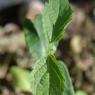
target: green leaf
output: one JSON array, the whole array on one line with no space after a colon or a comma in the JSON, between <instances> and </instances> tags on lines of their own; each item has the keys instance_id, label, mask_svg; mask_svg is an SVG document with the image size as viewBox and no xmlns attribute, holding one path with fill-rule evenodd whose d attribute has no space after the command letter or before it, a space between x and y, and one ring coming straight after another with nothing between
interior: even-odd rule
<instances>
[{"instance_id":1,"label":"green leaf","mask_svg":"<svg viewBox=\"0 0 95 95\"><path fill-rule=\"evenodd\" d=\"M48 67L50 78L49 76L50 80L49 78L50 82L50 86L49 89L50 87L50 91L49 95L63 95L64 89L64 76L62 75L63 71L62 73L61 71L58 65L59 65L59 63L53 55L49 55L48 59L47 60Z\"/></svg>"},{"instance_id":2,"label":"green leaf","mask_svg":"<svg viewBox=\"0 0 95 95\"><path fill-rule=\"evenodd\" d=\"M10 70L13 81L13 82L17 88L18 88L23 91L26 91L31 92L31 86L30 81L31 83L30 78L30 73L27 71L18 67L12 67L11 70Z\"/></svg>"},{"instance_id":3,"label":"green leaf","mask_svg":"<svg viewBox=\"0 0 95 95\"><path fill-rule=\"evenodd\" d=\"M76 93L76 95L87 95L87 93L81 90L78 90Z\"/></svg>"},{"instance_id":4,"label":"green leaf","mask_svg":"<svg viewBox=\"0 0 95 95\"><path fill-rule=\"evenodd\" d=\"M38 60L43 57L48 55L48 52L52 52L52 54L54 53L57 47L59 40L62 38L63 34L64 30L65 32L65 28L67 24L70 20L71 16L71 11L70 6L68 0L49 0L49 2L45 4L45 8L44 8L42 16L38 16L35 21L34 24L34 26L29 20L25 20L24 27L25 28L26 42L28 46L30 52L33 56L35 60Z\"/></svg>"},{"instance_id":5,"label":"green leaf","mask_svg":"<svg viewBox=\"0 0 95 95\"><path fill-rule=\"evenodd\" d=\"M47 59L46 61L46 59L42 59L36 64L32 73L31 79L32 85L31 84L32 90L33 95L63 95L64 87L64 77L58 65L59 64L57 60L56 60L54 56L50 55L49 55Z\"/></svg>"},{"instance_id":6,"label":"green leaf","mask_svg":"<svg viewBox=\"0 0 95 95\"><path fill-rule=\"evenodd\" d=\"M40 58L46 56L48 53L47 54L48 50L48 43L49 45L47 37L43 31L42 24L42 20L41 16L38 16L36 19L35 24L34 22L34 26L30 20L26 19L24 23L24 29L26 41L29 51L32 55L33 57L36 61L40 59Z\"/></svg>"},{"instance_id":7,"label":"green leaf","mask_svg":"<svg viewBox=\"0 0 95 95\"><path fill-rule=\"evenodd\" d=\"M38 57L42 55L40 55L41 53L39 52L42 52L38 49L38 45L40 49L41 47L41 46L38 35L35 28L34 27L34 26L30 20L26 19L24 23L24 29L26 42L27 46L29 50L29 51L35 59L40 58Z\"/></svg>"},{"instance_id":8,"label":"green leaf","mask_svg":"<svg viewBox=\"0 0 95 95\"><path fill-rule=\"evenodd\" d=\"M71 19L72 13L69 2L67 1L69 0L49 0L45 5L45 6L42 16L42 20L43 30L46 34L47 33L48 38L50 43L50 50L53 50L53 54L54 53L57 47L60 40L63 36L63 34L65 30L67 25ZM55 50L53 49L54 47L55 49Z\"/></svg>"},{"instance_id":9,"label":"green leaf","mask_svg":"<svg viewBox=\"0 0 95 95\"><path fill-rule=\"evenodd\" d=\"M42 16L41 15L37 17L34 23L34 25L37 31L37 35L38 34L41 45L41 48L39 49L43 49L42 50L41 54L42 52L43 54L42 58L47 56L49 51L49 41L47 35L47 33L43 30L42 21Z\"/></svg>"},{"instance_id":10,"label":"green leaf","mask_svg":"<svg viewBox=\"0 0 95 95\"><path fill-rule=\"evenodd\" d=\"M67 25L70 21L71 19L72 13L69 2L68 0L59 0L59 12L58 17L55 24L54 25L53 30L52 41L56 41L60 40L63 36L63 32L64 32Z\"/></svg>"},{"instance_id":11,"label":"green leaf","mask_svg":"<svg viewBox=\"0 0 95 95\"><path fill-rule=\"evenodd\" d=\"M66 26L70 20L71 18L72 13L69 2L67 1L69 0L49 0L48 3L46 3L43 13L42 17L43 15L43 24L44 30L47 34L50 42L52 39L52 43L54 41L57 41L61 39L63 35L63 33L65 30Z\"/></svg>"},{"instance_id":12,"label":"green leaf","mask_svg":"<svg viewBox=\"0 0 95 95\"><path fill-rule=\"evenodd\" d=\"M57 47L59 41L62 37L65 30L66 26L70 20L71 18L71 11L70 6L68 0L49 0L49 2L45 4L45 7L43 13L35 19L34 24L33 24L28 20L26 20L24 25L26 38L26 43L27 41L28 47L30 52L37 61L36 62L34 66L34 68L31 75L31 83L32 91L33 95L74 95L73 88L72 89L72 84L65 66L63 65L58 61L56 59L53 55Z\"/></svg>"},{"instance_id":13,"label":"green leaf","mask_svg":"<svg viewBox=\"0 0 95 95\"><path fill-rule=\"evenodd\" d=\"M46 33L47 33L49 41L51 41L52 35L53 26L55 23L58 17L59 11L59 0L54 1L56 0L49 0L49 2L45 4L45 7L42 15L43 17L43 28Z\"/></svg>"},{"instance_id":14,"label":"green leaf","mask_svg":"<svg viewBox=\"0 0 95 95\"><path fill-rule=\"evenodd\" d=\"M49 74L47 70L46 59L44 58L45 59L40 59L34 66L33 70L31 74L31 80L32 94L35 95L50 95L48 94L49 92Z\"/></svg>"},{"instance_id":15,"label":"green leaf","mask_svg":"<svg viewBox=\"0 0 95 95\"><path fill-rule=\"evenodd\" d=\"M61 71L62 73L63 71L62 75L63 74L65 82L64 81L65 84L64 95L75 95L74 92L74 91L71 79L69 75L68 69L67 68L65 64L61 61L59 61L60 65L59 63L59 67Z\"/></svg>"}]
</instances>

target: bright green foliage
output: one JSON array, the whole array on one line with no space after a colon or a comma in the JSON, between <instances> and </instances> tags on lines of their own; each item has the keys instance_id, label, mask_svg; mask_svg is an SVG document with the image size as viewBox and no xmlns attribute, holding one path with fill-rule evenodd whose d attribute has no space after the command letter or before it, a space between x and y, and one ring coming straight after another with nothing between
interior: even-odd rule
<instances>
[{"instance_id":1,"label":"bright green foliage","mask_svg":"<svg viewBox=\"0 0 95 95\"><path fill-rule=\"evenodd\" d=\"M40 15L38 18L37 16L37 18L34 25L33 26L32 22L27 19L26 19L24 24L25 32L26 40L29 51L32 55L34 59L34 60L38 60L43 57L47 55L49 43L48 44L48 40L45 33L44 34L42 26L41 22L42 24L42 19ZM35 24L35 29L34 27Z\"/></svg>"},{"instance_id":2,"label":"bright green foliage","mask_svg":"<svg viewBox=\"0 0 95 95\"><path fill-rule=\"evenodd\" d=\"M46 4L43 14L43 24L44 30L47 34L49 38L50 42L52 39L52 41L56 41L61 39L63 36L64 28L65 30L66 26L70 20L71 18L72 10L71 12L70 6L68 0L49 0L49 2L50 3Z\"/></svg>"},{"instance_id":3,"label":"bright green foliage","mask_svg":"<svg viewBox=\"0 0 95 95\"><path fill-rule=\"evenodd\" d=\"M31 92L31 87L30 83L31 81L30 80L31 76L30 78L30 74L27 70L26 72L25 70L18 67L12 67L11 70L11 74L13 81L13 82L15 85L15 86L24 91L28 91Z\"/></svg>"},{"instance_id":4,"label":"bright green foliage","mask_svg":"<svg viewBox=\"0 0 95 95\"><path fill-rule=\"evenodd\" d=\"M59 4L60 8L59 6L59 12L57 20L53 28L53 30L52 41L56 41L61 39L63 37L63 33L65 30L66 26L71 19L71 16L72 12L70 8L70 6L68 0L59 0Z\"/></svg>"},{"instance_id":5,"label":"bright green foliage","mask_svg":"<svg viewBox=\"0 0 95 95\"><path fill-rule=\"evenodd\" d=\"M31 86L33 95L43 95L47 94L45 95L50 95L48 94L49 84L49 75L47 71L46 59L45 58L40 60L35 64L34 69L32 72L31 77ZM44 93L45 93L45 94L44 94Z\"/></svg>"},{"instance_id":6,"label":"bright green foliage","mask_svg":"<svg viewBox=\"0 0 95 95\"><path fill-rule=\"evenodd\" d=\"M50 0L48 1L50 2L45 4L45 9L44 7L43 13L42 15L37 17L33 25L29 20L26 20L24 25L26 37L27 44L30 52L33 56L35 60L39 60L39 59L44 57L48 55L49 52L53 52L54 53L58 44L59 41L63 35L64 30L69 21L70 21L71 17L71 11L70 6L68 0ZM38 48L39 46L39 50Z\"/></svg>"},{"instance_id":7,"label":"bright green foliage","mask_svg":"<svg viewBox=\"0 0 95 95\"><path fill-rule=\"evenodd\" d=\"M87 95L87 93L81 90L80 90L76 92L76 95Z\"/></svg>"},{"instance_id":8,"label":"bright green foliage","mask_svg":"<svg viewBox=\"0 0 95 95\"><path fill-rule=\"evenodd\" d=\"M33 70L31 73L31 90L33 94L34 95L74 95L74 93L71 81L66 67L64 64L56 60L57 59L53 56L59 42L59 41L62 37L66 27L71 18L71 12L70 6L68 0L49 0L49 2L45 4L45 7L43 11L42 15L38 16L35 20L33 24L29 20L25 20L24 26L25 30L26 42L28 46L28 48L30 52L35 60L35 62Z\"/></svg>"},{"instance_id":9,"label":"bright green foliage","mask_svg":"<svg viewBox=\"0 0 95 95\"><path fill-rule=\"evenodd\" d=\"M58 66L59 64L57 60L56 60L54 56L50 55L49 55L47 59L47 62L49 74L49 85L50 83L49 88L49 95L63 95L64 87L65 89L64 84L64 76L62 75L63 71L62 73L61 70Z\"/></svg>"},{"instance_id":10,"label":"bright green foliage","mask_svg":"<svg viewBox=\"0 0 95 95\"><path fill-rule=\"evenodd\" d=\"M46 3L43 13L43 26L44 30L47 34L49 41L51 41L52 35L53 26L55 23L58 17L59 9L59 0L54 1L56 0L49 0L49 3Z\"/></svg>"},{"instance_id":11,"label":"bright green foliage","mask_svg":"<svg viewBox=\"0 0 95 95\"><path fill-rule=\"evenodd\" d=\"M65 82L64 85L65 83L64 95L74 95L74 92L71 80L69 74L68 70L67 69L67 68L63 62L59 61L59 68L60 68L62 73L64 77Z\"/></svg>"},{"instance_id":12,"label":"bright green foliage","mask_svg":"<svg viewBox=\"0 0 95 95\"><path fill-rule=\"evenodd\" d=\"M64 87L64 77L62 73L64 72L61 72L59 67L58 66L59 63L57 61L54 56L50 55L49 55L47 59L48 60L42 59L35 65L34 70L32 73L32 78L31 76L32 80L32 83L31 83L33 95L63 95Z\"/></svg>"}]
</instances>

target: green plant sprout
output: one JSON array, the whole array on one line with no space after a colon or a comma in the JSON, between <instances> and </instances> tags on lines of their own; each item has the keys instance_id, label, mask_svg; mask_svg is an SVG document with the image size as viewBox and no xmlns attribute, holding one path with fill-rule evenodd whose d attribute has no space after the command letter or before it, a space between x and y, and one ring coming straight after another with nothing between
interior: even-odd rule
<instances>
[{"instance_id":1,"label":"green plant sprout","mask_svg":"<svg viewBox=\"0 0 95 95\"><path fill-rule=\"evenodd\" d=\"M35 61L34 63L33 70L29 75L29 84L26 81L27 85L25 84L29 89L26 88L27 91L31 91L32 93L32 95L74 95L74 92L72 84L67 68L64 63L60 61L55 58L54 54L57 48L59 42L62 38L66 28L71 19L72 15L72 11L69 4L68 0L49 0L49 1L45 3L45 6L42 14L36 17L35 21L32 23L30 20L26 19L24 23L24 29L26 41L27 47L28 48L30 53ZM19 77L17 73L14 74L18 77ZM24 86L24 90L25 88L24 84L20 84ZM15 73L15 70L11 70L14 71ZM24 75L23 72L22 74ZM26 79L27 80L28 82L28 79ZM19 83L21 83L20 81Z\"/></svg>"}]
</instances>

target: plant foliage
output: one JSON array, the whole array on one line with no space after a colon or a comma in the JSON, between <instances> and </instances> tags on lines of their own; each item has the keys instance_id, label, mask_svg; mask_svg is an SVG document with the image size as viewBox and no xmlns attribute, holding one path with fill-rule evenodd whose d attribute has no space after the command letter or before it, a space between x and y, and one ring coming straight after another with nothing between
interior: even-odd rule
<instances>
[{"instance_id":1,"label":"plant foliage","mask_svg":"<svg viewBox=\"0 0 95 95\"><path fill-rule=\"evenodd\" d=\"M67 25L70 21L72 13L68 0L49 0L49 1L45 3L45 7L43 11L42 15L37 16L33 24L30 20L26 19L24 23L24 28L26 41L29 51L33 57L33 58L35 61L34 67L32 72L31 73L31 90L33 95L74 95L74 93L71 81L66 67L62 62L56 60L56 59L54 56L57 46L59 42L62 37Z\"/></svg>"}]
</instances>

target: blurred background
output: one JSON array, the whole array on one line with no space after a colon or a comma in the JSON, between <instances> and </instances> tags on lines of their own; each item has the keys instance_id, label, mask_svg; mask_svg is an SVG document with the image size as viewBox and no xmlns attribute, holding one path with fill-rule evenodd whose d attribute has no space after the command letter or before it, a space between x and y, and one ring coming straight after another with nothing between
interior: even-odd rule
<instances>
[{"instance_id":1,"label":"blurred background","mask_svg":"<svg viewBox=\"0 0 95 95\"><path fill-rule=\"evenodd\" d=\"M60 42L57 50L55 54L57 58L57 59L61 59L67 66L70 73L71 78L73 83L76 94L77 95L95 95L95 0L69 0L73 11L73 15L72 20L65 33L63 38ZM12 83L13 80L10 73L10 70L12 66L16 66L29 70L31 69L31 65L33 62L32 58L31 57L26 48L24 34L21 29L16 25L12 23L7 23L4 27L0 27L0 95L31 95L30 93L22 92L17 90L17 91L14 90L15 86ZM29 8L28 14L27 17L31 19L33 21L35 17L35 15L40 14L43 8L43 3L34 0ZM2 19L2 18L0 14L0 19Z\"/></svg>"}]
</instances>

